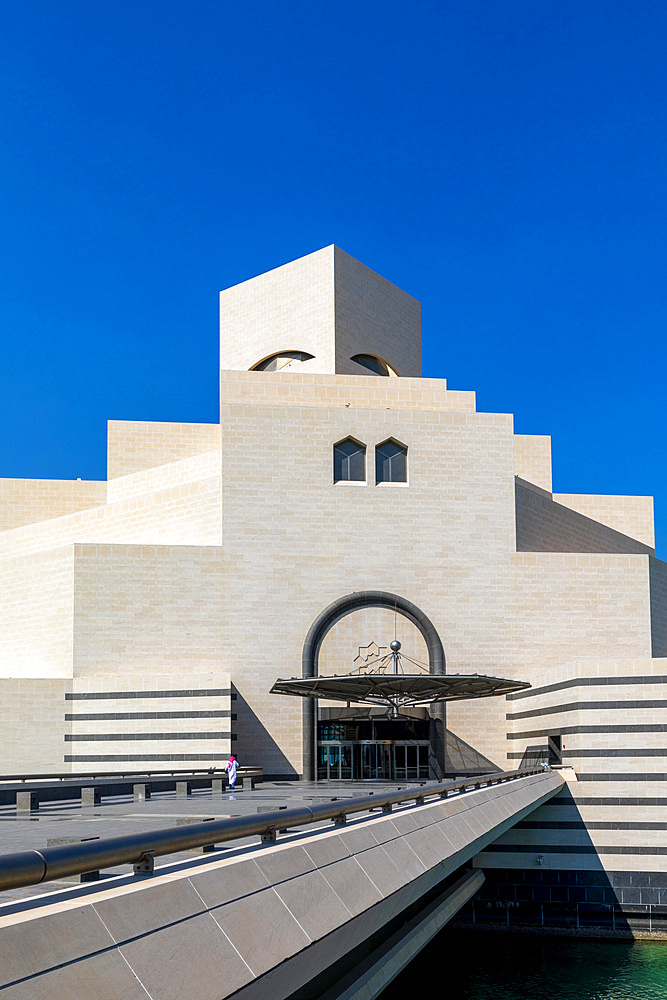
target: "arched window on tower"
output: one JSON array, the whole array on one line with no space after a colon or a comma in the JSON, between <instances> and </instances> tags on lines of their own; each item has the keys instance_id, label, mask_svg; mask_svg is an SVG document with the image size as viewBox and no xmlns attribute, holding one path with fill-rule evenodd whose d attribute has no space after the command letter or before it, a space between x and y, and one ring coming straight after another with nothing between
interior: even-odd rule
<instances>
[{"instance_id":1,"label":"arched window on tower","mask_svg":"<svg viewBox=\"0 0 667 1000\"><path fill-rule=\"evenodd\" d=\"M397 373L388 363L376 356L362 353L351 357L352 361L371 374L387 377L396 377Z\"/></svg>"},{"instance_id":2,"label":"arched window on tower","mask_svg":"<svg viewBox=\"0 0 667 1000\"><path fill-rule=\"evenodd\" d=\"M407 483L407 448L392 438L376 446L375 452L376 462L376 483Z\"/></svg>"},{"instance_id":3,"label":"arched window on tower","mask_svg":"<svg viewBox=\"0 0 667 1000\"><path fill-rule=\"evenodd\" d=\"M274 354L255 365L251 370L256 371L269 371L273 372L296 367L305 361L312 359L314 355L301 351L285 351L280 353Z\"/></svg>"},{"instance_id":4,"label":"arched window on tower","mask_svg":"<svg viewBox=\"0 0 667 1000\"><path fill-rule=\"evenodd\" d=\"M366 482L366 446L350 437L334 445L333 454L334 482Z\"/></svg>"}]
</instances>

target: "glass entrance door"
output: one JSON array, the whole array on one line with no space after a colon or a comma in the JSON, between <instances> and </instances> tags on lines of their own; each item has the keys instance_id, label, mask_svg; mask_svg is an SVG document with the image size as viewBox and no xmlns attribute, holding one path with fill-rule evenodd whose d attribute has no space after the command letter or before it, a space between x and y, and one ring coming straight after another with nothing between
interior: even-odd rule
<instances>
[{"instance_id":1,"label":"glass entrance door","mask_svg":"<svg viewBox=\"0 0 667 1000\"><path fill-rule=\"evenodd\" d=\"M364 780L382 779L391 780L393 776L392 742L364 741L359 744L360 764L360 772L358 777Z\"/></svg>"},{"instance_id":2,"label":"glass entrance door","mask_svg":"<svg viewBox=\"0 0 667 1000\"><path fill-rule=\"evenodd\" d=\"M345 744L341 744L340 753L340 778L350 780L353 776L354 745L347 743Z\"/></svg>"},{"instance_id":3,"label":"glass entrance door","mask_svg":"<svg viewBox=\"0 0 667 1000\"><path fill-rule=\"evenodd\" d=\"M318 780L410 780L429 778L429 745L427 741L373 741L352 742L322 741L318 743Z\"/></svg>"},{"instance_id":4,"label":"glass entrance door","mask_svg":"<svg viewBox=\"0 0 667 1000\"><path fill-rule=\"evenodd\" d=\"M375 743L364 743L359 746L360 752L360 758L361 772L359 777L364 780L369 780L377 778L377 752Z\"/></svg>"},{"instance_id":5,"label":"glass entrance door","mask_svg":"<svg viewBox=\"0 0 667 1000\"><path fill-rule=\"evenodd\" d=\"M318 744L318 780L350 780L354 775L353 769L354 755L354 744L348 743L327 742Z\"/></svg>"}]
</instances>

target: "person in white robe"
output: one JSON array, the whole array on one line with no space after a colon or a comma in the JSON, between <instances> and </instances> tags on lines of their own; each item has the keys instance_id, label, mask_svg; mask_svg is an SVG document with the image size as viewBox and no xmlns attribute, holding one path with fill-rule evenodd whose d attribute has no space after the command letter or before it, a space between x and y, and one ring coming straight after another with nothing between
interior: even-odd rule
<instances>
[{"instance_id":1,"label":"person in white robe","mask_svg":"<svg viewBox=\"0 0 667 1000\"><path fill-rule=\"evenodd\" d=\"M237 772L237 761L234 755L231 753L228 763L224 765L224 769L227 770L229 779L229 785L230 789L234 789Z\"/></svg>"}]
</instances>

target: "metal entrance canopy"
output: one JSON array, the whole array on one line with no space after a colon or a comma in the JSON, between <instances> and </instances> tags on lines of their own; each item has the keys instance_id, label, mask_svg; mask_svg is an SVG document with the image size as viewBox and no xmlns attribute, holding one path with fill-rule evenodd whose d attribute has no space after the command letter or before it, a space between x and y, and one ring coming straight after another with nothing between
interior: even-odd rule
<instances>
[{"instance_id":1,"label":"metal entrance canopy","mask_svg":"<svg viewBox=\"0 0 667 1000\"><path fill-rule=\"evenodd\" d=\"M395 709L432 703L503 695L531 687L530 683L477 674L398 674L365 673L304 678L277 679L270 693L313 698L389 706Z\"/></svg>"}]
</instances>

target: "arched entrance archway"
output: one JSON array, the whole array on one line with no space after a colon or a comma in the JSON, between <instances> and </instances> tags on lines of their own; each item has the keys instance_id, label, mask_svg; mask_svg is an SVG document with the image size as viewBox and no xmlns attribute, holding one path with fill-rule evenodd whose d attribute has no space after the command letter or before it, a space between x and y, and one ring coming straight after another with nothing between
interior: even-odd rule
<instances>
[{"instance_id":1,"label":"arched entrance archway","mask_svg":"<svg viewBox=\"0 0 667 1000\"><path fill-rule=\"evenodd\" d=\"M320 648L327 633L340 619L358 610L371 607L379 607L396 611L413 623L421 633L427 646L430 672L436 674L445 674L445 656L440 638L432 622L418 606L398 595L382 591L361 591L339 598L322 611L311 625L305 640L302 655L302 677L317 677ZM316 775L317 711L317 700L308 698L303 705L303 773L305 778L314 780ZM431 716L440 732L438 746L434 748L440 767L444 773L445 707L443 703L431 706Z\"/></svg>"}]
</instances>

